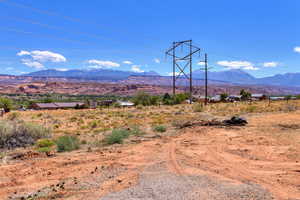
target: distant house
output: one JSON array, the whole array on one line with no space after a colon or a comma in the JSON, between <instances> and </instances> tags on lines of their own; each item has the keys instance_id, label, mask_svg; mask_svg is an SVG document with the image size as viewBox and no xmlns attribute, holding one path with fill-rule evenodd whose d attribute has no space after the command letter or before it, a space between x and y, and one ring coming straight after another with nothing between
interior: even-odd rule
<instances>
[{"instance_id":1,"label":"distant house","mask_svg":"<svg viewBox=\"0 0 300 200\"><path fill-rule=\"evenodd\" d=\"M278 97L270 97L270 100L276 101L277 100L285 100L285 97L281 96L276 96Z\"/></svg>"},{"instance_id":2,"label":"distant house","mask_svg":"<svg viewBox=\"0 0 300 200\"><path fill-rule=\"evenodd\" d=\"M205 102L205 96L203 95L193 95L193 97L196 101L201 102ZM211 98L207 97L208 101L209 101L209 99Z\"/></svg>"},{"instance_id":3,"label":"distant house","mask_svg":"<svg viewBox=\"0 0 300 200\"><path fill-rule=\"evenodd\" d=\"M48 110L61 109L78 108L83 108L85 105L85 103L79 102L56 102L52 103L36 103L32 104L31 108L37 110Z\"/></svg>"},{"instance_id":4,"label":"distant house","mask_svg":"<svg viewBox=\"0 0 300 200\"><path fill-rule=\"evenodd\" d=\"M111 105L116 101L112 100L103 100L97 103L99 104L97 105L102 106L110 106Z\"/></svg>"},{"instance_id":5,"label":"distant house","mask_svg":"<svg viewBox=\"0 0 300 200\"><path fill-rule=\"evenodd\" d=\"M118 104L122 107L131 107L135 105L133 102L125 101L117 101Z\"/></svg>"},{"instance_id":6,"label":"distant house","mask_svg":"<svg viewBox=\"0 0 300 200\"><path fill-rule=\"evenodd\" d=\"M241 101L242 97L241 95L229 95L227 98L228 101L232 102L237 101Z\"/></svg>"},{"instance_id":7,"label":"distant house","mask_svg":"<svg viewBox=\"0 0 300 200\"><path fill-rule=\"evenodd\" d=\"M251 96L251 100L255 101L267 99L267 96L263 94L252 94Z\"/></svg>"},{"instance_id":8,"label":"distant house","mask_svg":"<svg viewBox=\"0 0 300 200\"><path fill-rule=\"evenodd\" d=\"M217 103L215 102L220 102L221 100L221 96L220 95L216 95L210 98L210 102Z\"/></svg>"}]
</instances>

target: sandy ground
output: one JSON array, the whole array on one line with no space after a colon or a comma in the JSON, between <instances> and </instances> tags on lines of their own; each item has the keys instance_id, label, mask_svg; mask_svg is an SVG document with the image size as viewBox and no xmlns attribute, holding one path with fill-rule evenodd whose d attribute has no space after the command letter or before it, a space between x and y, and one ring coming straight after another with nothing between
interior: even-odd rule
<instances>
[{"instance_id":1,"label":"sandy ground","mask_svg":"<svg viewBox=\"0 0 300 200\"><path fill-rule=\"evenodd\" d=\"M24 199L31 197L38 199L67 199L71 200L80 199L90 200L95 199L111 200L120 199L138 199L155 200L170 199L174 200L195 199L276 199L294 200L300 199L300 112L292 113L263 114L248 116L249 124L245 127L192 127L181 130L176 135L135 140L136 144L131 144L109 147L88 152L83 150L69 153L58 154L54 157L48 158L36 154L30 159L7 161L0 165L0 199Z\"/></svg>"}]
</instances>

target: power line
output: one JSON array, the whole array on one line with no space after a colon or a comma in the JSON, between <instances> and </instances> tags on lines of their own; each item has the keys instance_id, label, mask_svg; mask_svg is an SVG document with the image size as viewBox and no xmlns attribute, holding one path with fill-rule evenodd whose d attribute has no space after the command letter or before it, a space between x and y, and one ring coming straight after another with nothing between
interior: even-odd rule
<instances>
[{"instance_id":1,"label":"power line","mask_svg":"<svg viewBox=\"0 0 300 200\"><path fill-rule=\"evenodd\" d=\"M73 33L85 36L91 37L95 39L104 39L108 40L109 38L104 37L93 34L88 33L80 31L76 31L72 30L73 31L67 30L64 28L47 24L36 21L31 20L23 18L13 17L4 16L4 18L9 19L16 21L28 23L35 25L41 26L44 27L55 30L60 30L66 32Z\"/></svg>"},{"instance_id":2,"label":"power line","mask_svg":"<svg viewBox=\"0 0 300 200\"><path fill-rule=\"evenodd\" d=\"M60 17L71 22L81 23L81 24L97 26L102 26L94 22L90 21L82 20L78 18L67 16L56 12L40 9L27 5L22 4L14 2L10 0L0 0L0 3L2 3L13 6L25 9L29 9L35 12L43 14L50 16L53 16ZM157 38L148 37L147 35L147 39L157 40ZM105 36L105 39L113 40L112 39L106 38ZM124 29L122 33L124 34Z\"/></svg>"},{"instance_id":3,"label":"power line","mask_svg":"<svg viewBox=\"0 0 300 200\"><path fill-rule=\"evenodd\" d=\"M22 30L13 28L8 28L0 27L0 29L11 32L26 34L31 35L35 35L39 37L49 38L53 38L59 40L67 42L70 42L79 44L92 45L92 43L79 41L75 40L65 39L67 38L56 37L56 36L40 34L32 32Z\"/></svg>"}]
</instances>

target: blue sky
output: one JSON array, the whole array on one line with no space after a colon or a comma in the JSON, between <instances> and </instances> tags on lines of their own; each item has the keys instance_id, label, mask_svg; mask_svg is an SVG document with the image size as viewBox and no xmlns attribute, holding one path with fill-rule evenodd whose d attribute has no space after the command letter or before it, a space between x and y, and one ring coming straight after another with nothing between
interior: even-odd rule
<instances>
[{"instance_id":1,"label":"blue sky","mask_svg":"<svg viewBox=\"0 0 300 200\"><path fill-rule=\"evenodd\" d=\"M299 66L300 60L300 0L294 0L214 0L208 1L196 0L192 1L160 0L112 0L108 1L98 0L0 0L0 58L1 74L20 74L48 68L65 69L72 69L109 68L121 70L147 71L153 70L165 75L172 71L171 60L165 59L164 53L171 45L173 41L191 39L202 49L202 53L207 52L209 59L209 65L213 70L242 69L258 77L268 76L279 73L300 72ZM198 63L203 57L194 56L194 69L202 68Z\"/></svg>"}]
</instances>

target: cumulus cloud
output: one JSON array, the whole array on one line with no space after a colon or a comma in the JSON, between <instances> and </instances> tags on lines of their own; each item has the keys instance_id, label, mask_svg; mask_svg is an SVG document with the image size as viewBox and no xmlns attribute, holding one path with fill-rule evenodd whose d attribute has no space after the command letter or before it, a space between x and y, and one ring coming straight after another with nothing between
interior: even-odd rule
<instances>
[{"instance_id":1,"label":"cumulus cloud","mask_svg":"<svg viewBox=\"0 0 300 200\"><path fill-rule=\"evenodd\" d=\"M92 68L100 68L98 69L105 68L113 68L120 67L120 64L115 62L109 61L105 61L93 59L92 60L88 60L88 63L93 65L89 67Z\"/></svg>"},{"instance_id":2,"label":"cumulus cloud","mask_svg":"<svg viewBox=\"0 0 300 200\"><path fill-rule=\"evenodd\" d=\"M133 62L126 60L128 61L123 61L124 64L128 64L129 65L133 64Z\"/></svg>"},{"instance_id":3,"label":"cumulus cloud","mask_svg":"<svg viewBox=\"0 0 300 200\"><path fill-rule=\"evenodd\" d=\"M246 61L218 61L217 64L225 67L228 69L238 69L253 70L257 70L260 68L254 67L253 63Z\"/></svg>"},{"instance_id":4,"label":"cumulus cloud","mask_svg":"<svg viewBox=\"0 0 300 200\"><path fill-rule=\"evenodd\" d=\"M205 64L205 62L201 62L201 61L197 63L197 65L204 66Z\"/></svg>"},{"instance_id":5,"label":"cumulus cloud","mask_svg":"<svg viewBox=\"0 0 300 200\"><path fill-rule=\"evenodd\" d=\"M156 58L155 57L154 62L159 64L160 63L160 59Z\"/></svg>"},{"instance_id":6,"label":"cumulus cloud","mask_svg":"<svg viewBox=\"0 0 300 200\"><path fill-rule=\"evenodd\" d=\"M49 51L41 51L37 50L33 51L25 51L23 50L17 53L18 56L29 56L33 59L32 60L40 62L56 62L54 63L62 62L66 62L66 58L63 55Z\"/></svg>"},{"instance_id":7,"label":"cumulus cloud","mask_svg":"<svg viewBox=\"0 0 300 200\"><path fill-rule=\"evenodd\" d=\"M132 65L131 70L135 72L141 73L145 71L143 70L142 69L141 71L140 66L136 65Z\"/></svg>"},{"instance_id":8,"label":"cumulus cloud","mask_svg":"<svg viewBox=\"0 0 300 200\"><path fill-rule=\"evenodd\" d=\"M19 56L30 55L30 52L22 50L16 54Z\"/></svg>"},{"instance_id":9,"label":"cumulus cloud","mask_svg":"<svg viewBox=\"0 0 300 200\"><path fill-rule=\"evenodd\" d=\"M16 54L21 57L25 56L28 58L22 59L21 60L22 64L27 65L25 66L31 67L36 69L40 69L44 68L44 65L41 63L48 62L52 62L57 63L62 62L66 62L66 58L63 55L49 51L41 51L37 50L33 51L29 51L22 50Z\"/></svg>"},{"instance_id":10,"label":"cumulus cloud","mask_svg":"<svg viewBox=\"0 0 300 200\"><path fill-rule=\"evenodd\" d=\"M39 62L29 59L23 59L21 60L22 64L23 64L29 67L35 68L36 69L40 69L44 68L44 65Z\"/></svg>"},{"instance_id":11,"label":"cumulus cloud","mask_svg":"<svg viewBox=\"0 0 300 200\"><path fill-rule=\"evenodd\" d=\"M294 51L298 53L300 53L300 46L298 46L294 48Z\"/></svg>"},{"instance_id":12,"label":"cumulus cloud","mask_svg":"<svg viewBox=\"0 0 300 200\"><path fill-rule=\"evenodd\" d=\"M277 62L266 62L262 64L264 65L262 66L267 67L276 67L280 64Z\"/></svg>"}]
</instances>

